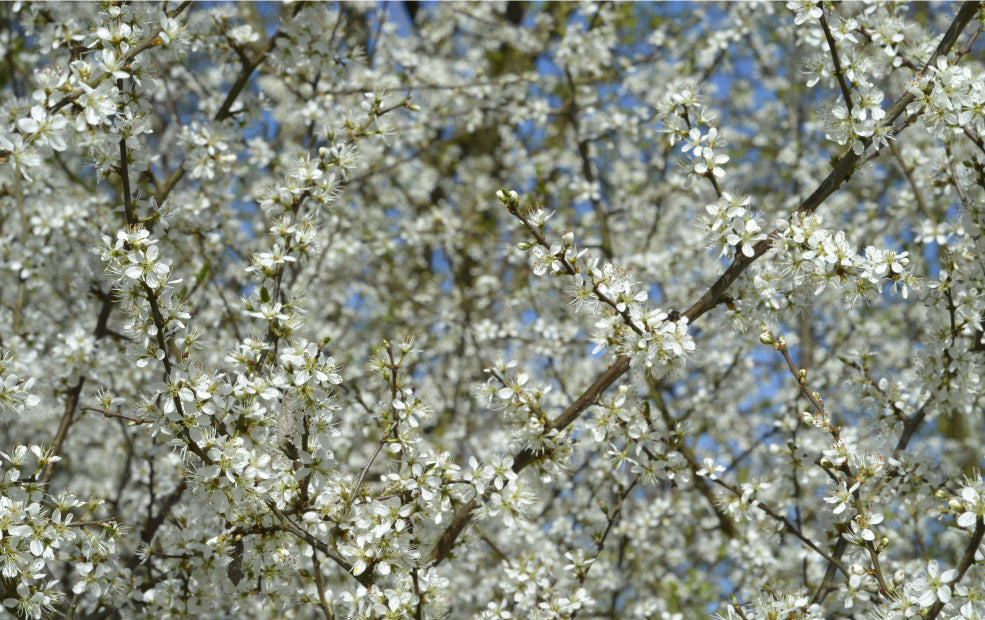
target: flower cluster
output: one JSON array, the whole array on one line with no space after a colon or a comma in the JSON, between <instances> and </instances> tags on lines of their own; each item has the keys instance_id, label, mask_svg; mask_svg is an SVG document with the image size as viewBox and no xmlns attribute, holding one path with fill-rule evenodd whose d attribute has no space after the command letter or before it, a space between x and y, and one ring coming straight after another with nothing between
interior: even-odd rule
<instances>
[{"instance_id":1,"label":"flower cluster","mask_svg":"<svg viewBox=\"0 0 985 620\"><path fill-rule=\"evenodd\" d=\"M678 89L663 97L655 106L657 117L661 124L660 130L668 135L669 144L673 146L682 142L681 152L689 155L691 159L687 165L689 177L708 177L715 183L726 175L723 165L729 162L730 157L723 152L726 143L715 124L716 114L706 106L698 95L697 85L685 83ZM701 127L707 127L707 131L702 132Z\"/></svg>"},{"instance_id":2,"label":"flower cluster","mask_svg":"<svg viewBox=\"0 0 985 620\"><path fill-rule=\"evenodd\" d=\"M150 237L150 231L141 227L130 231L118 231L114 239L104 235L100 249L100 256L107 264L107 272L116 277L118 285L122 285L125 279L134 283L146 284L151 290L158 290L168 283L172 269L168 262L161 257L158 240Z\"/></svg>"},{"instance_id":3,"label":"flower cluster","mask_svg":"<svg viewBox=\"0 0 985 620\"><path fill-rule=\"evenodd\" d=\"M228 174L235 159L235 155L229 151L228 137L208 127L203 127L196 123L182 127L180 139L184 147L188 150L191 167L190 174L192 178L199 178L211 181L215 179L217 172L221 174Z\"/></svg>"},{"instance_id":4,"label":"flower cluster","mask_svg":"<svg viewBox=\"0 0 985 620\"><path fill-rule=\"evenodd\" d=\"M810 283L816 296L829 286L846 291L850 299L858 302L880 292L882 284L889 283L893 292L906 299L910 288L918 287L918 280L907 268L909 264L909 253L867 246L863 255L859 253L844 231L823 228L821 215L798 215L794 220L780 220L777 225L778 235L773 244L774 249L780 253L778 259L794 281Z\"/></svg>"},{"instance_id":5,"label":"flower cluster","mask_svg":"<svg viewBox=\"0 0 985 620\"><path fill-rule=\"evenodd\" d=\"M31 169L41 166L52 153L63 152L75 142L90 148L90 153L101 169L107 169L112 163L106 154L110 147L108 142L121 136L128 138L150 130L142 127L136 131L128 130L114 136L113 125L122 94L114 81L131 78L145 87L152 86L149 79L149 54L143 53L149 48L161 46L177 51L183 44L183 29L177 20L164 15L131 23L120 7L110 7L101 14L101 25L86 34L67 38L74 45L82 45L92 53L86 58L79 58L61 66L48 66L34 71L35 89L12 124L15 133L0 132L0 150L8 152L11 159L28 181L32 180ZM133 105L141 105L142 96L135 93L131 98ZM135 140L130 147L138 147Z\"/></svg>"},{"instance_id":6,"label":"flower cluster","mask_svg":"<svg viewBox=\"0 0 985 620\"><path fill-rule=\"evenodd\" d=\"M688 332L688 319L684 317L671 318L669 313L647 306L648 293L629 277L629 273L609 263L600 264L599 259L576 247L573 233L564 232L558 242L548 243L544 235L545 225L550 216L538 205L523 213L519 209L519 195L514 191L498 190L497 197L527 226L537 243L522 242L519 248L531 251L534 275L542 275L548 272L555 277L566 276L573 282L572 303L578 308L589 302L599 316L592 339L596 344L594 353L611 346L617 354L628 355L632 358L635 375L642 385L647 377L659 378L681 366L696 346Z\"/></svg>"},{"instance_id":7,"label":"flower cluster","mask_svg":"<svg viewBox=\"0 0 985 620\"><path fill-rule=\"evenodd\" d=\"M982 521L985 516L985 483L978 472L974 477L966 480L965 484L960 490L957 496L952 498L948 502L948 511L956 516L956 524L962 528L971 528Z\"/></svg>"},{"instance_id":8,"label":"flower cluster","mask_svg":"<svg viewBox=\"0 0 985 620\"><path fill-rule=\"evenodd\" d=\"M113 286L122 302L122 308L128 318L125 328L141 345L135 353L138 367L144 367L150 359L163 360L167 357L180 357L194 345L198 334L186 331L186 322L190 317L186 307L173 287L182 280L171 278L173 267L161 256L157 242L145 228L138 226L127 231L119 231L114 240L104 234L97 251L106 264L106 270L114 279ZM181 341L175 340L183 331L186 335Z\"/></svg>"},{"instance_id":9,"label":"flower cluster","mask_svg":"<svg viewBox=\"0 0 985 620\"><path fill-rule=\"evenodd\" d=\"M713 246L721 248L721 256L731 255L737 250L747 257L753 257L755 245L767 237L755 215L748 207L752 198L748 196L734 196L724 191L718 201L705 207L707 214L701 221Z\"/></svg>"},{"instance_id":10,"label":"flower cluster","mask_svg":"<svg viewBox=\"0 0 985 620\"><path fill-rule=\"evenodd\" d=\"M0 481L0 523L3 533L3 543L0 547L0 569L6 589L3 605L23 617L37 619L49 616L55 607L61 604L64 594L57 580L51 578L52 571L66 563L73 563L73 592L77 597L98 598L108 590L119 590L125 579L115 555L115 546L123 531L113 522L89 523L84 521L100 505L98 500L83 502L68 491L52 497L46 494L38 481L43 471L62 459L40 446L18 444L9 451L0 454L3 459L2 477Z\"/></svg>"},{"instance_id":11,"label":"flower cluster","mask_svg":"<svg viewBox=\"0 0 985 620\"><path fill-rule=\"evenodd\" d=\"M13 361L11 355L6 353L0 356L0 418L7 419L23 415L28 408L37 406L40 402L40 397L30 391L36 378L21 379L10 367Z\"/></svg>"},{"instance_id":12,"label":"flower cluster","mask_svg":"<svg viewBox=\"0 0 985 620\"><path fill-rule=\"evenodd\" d=\"M725 176L725 171L721 166L729 161L729 156L720 152L716 153L716 149L720 149L725 146L719 135L718 129L713 127L706 133L702 134L699 128L695 127L689 130L681 151L685 153L691 152L693 159L693 172L700 176L710 175L717 179Z\"/></svg>"},{"instance_id":13,"label":"flower cluster","mask_svg":"<svg viewBox=\"0 0 985 620\"><path fill-rule=\"evenodd\" d=\"M804 63L804 72L808 75L807 86L814 87L824 80L825 85L836 83L840 86L843 100L827 104L825 112L825 135L840 145L849 145L856 155L861 155L868 140L883 146L891 137L891 127L882 122L887 114L881 105L885 95L878 85L877 79L886 71L884 57L893 57L892 66L900 66L904 60L897 55L897 46L904 35L888 21L873 20L870 15L842 15L834 11L825 12L816 2L787 2L787 7L796 14L795 23L806 31L803 39L811 47L817 48L818 52ZM862 36L881 46L877 52L879 56L873 60L865 47L859 45ZM853 54L846 54L844 48L858 46Z\"/></svg>"},{"instance_id":14,"label":"flower cluster","mask_svg":"<svg viewBox=\"0 0 985 620\"><path fill-rule=\"evenodd\" d=\"M643 334L637 339L623 331L624 341L620 343L620 350L631 356L633 370L639 384L645 384L645 377L658 379L681 368L684 361L697 348L688 330L688 317L671 318L667 313L657 309L644 312L633 313L634 320L638 320L644 329ZM597 326L596 342L611 340L612 336L607 331L609 326L601 321Z\"/></svg>"},{"instance_id":15,"label":"flower cluster","mask_svg":"<svg viewBox=\"0 0 985 620\"><path fill-rule=\"evenodd\" d=\"M522 446L529 445L544 449L554 446L551 438L543 434L548 431L548 419L543 406L544 399L551 391L551 386L538 383L530 383L530 374L513 370L519 363L515 360L507 361L499 357L492 366L483 370L490 376L476 393L485 398L487 403L502 410L517 443Z\"/></svg>"},{"instance_id":16,"label":"flower cluster","mask_svg":"<svg viewBox=\"0 0 985 620\"><path fill-rule=\"evenodd\" d=\"M864 151L866 140L874 139L877 145L884 145L890 137L890 128L882 123L886 113L881 106L884 95L881 90L866 82L859 81L856 88L852 90L850 98L852 105L836 104L831 107L825 129L826 136L840 145L849 145L856 155L861 155Z\"/></svg>"},{"instance_id":17,"label":"flower cluster","mask_svg":"<svg viewBox=\"0 0 985 620\"><path fill-rule=\"evenodd\" d=\"M961 66L949 61L946 57L941 57L931 69L909 85L909 92L916 98L907 108L907 114L922 113L922 121L927 130L934 135L942 138L968 127L972 129L980 136L985 134L985 89L969 67Z\"/></svg>"}]
</instances>

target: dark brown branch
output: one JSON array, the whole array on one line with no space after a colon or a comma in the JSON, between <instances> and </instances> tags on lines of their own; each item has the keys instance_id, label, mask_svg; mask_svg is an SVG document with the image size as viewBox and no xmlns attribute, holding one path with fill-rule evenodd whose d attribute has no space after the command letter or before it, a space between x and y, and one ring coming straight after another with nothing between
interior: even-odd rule
<instances>
[{"instance_id":1,"label":"dark brown branch","mask_svg":"<svg viewBox=\"0 0 985 620\"><path fill-rule=\"evenodd\" d=\"M85 377L80 377L76 384L69 390L63 414L51 448L51 455L58 455L60 452L69 428L73 421L73 416L78 404L79 397L85 382ZM40 485L45 486L49 483L54 472L55 463L51 460L45 467L39 480Z\"/></svg>"},{"instance_id":2,"label":"dark brown branch","mask_svg":"<svg viewBox=\"0 0 985 620\"><path fill-rule=\"evenodd\" d=\"M279 28L250 61L244 64L241 71L220 107L214 116L215 120L220 121L229 117L231 107L247 84L254 71L259 67L273 49L278 39L285 35ZM305 2L299 2L293 9L291 17L295 17L304 6Z\"/></svg>"}]
</instances>

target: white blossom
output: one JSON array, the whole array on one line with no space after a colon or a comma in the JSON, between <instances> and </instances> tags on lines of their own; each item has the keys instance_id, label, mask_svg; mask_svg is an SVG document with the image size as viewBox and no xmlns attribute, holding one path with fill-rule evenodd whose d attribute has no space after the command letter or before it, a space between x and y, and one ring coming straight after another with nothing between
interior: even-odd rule
<instances>
[{"instance_id":1,"label":"white blossom","mask_svg":"<svg viewBox=\"0 0 985 620\"><path fill-rule=\"evenodd\" d=\"M985 615L980 543L985 524L985 489L980 475L985 334L984 91L978 5L790 2L785 4L533 3L13 3L6 7L0 130L0 609L10 617L243 618L746 618L979 618Z\"/></svg>"}]
</instances>

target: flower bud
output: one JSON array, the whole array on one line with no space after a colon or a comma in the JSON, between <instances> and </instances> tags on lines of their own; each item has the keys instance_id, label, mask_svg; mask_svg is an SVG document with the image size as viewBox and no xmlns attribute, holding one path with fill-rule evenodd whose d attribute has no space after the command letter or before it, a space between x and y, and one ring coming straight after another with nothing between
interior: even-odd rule
<instances>
[{"instance_id":1,"label":"flower bud","mask_svg":"<svg viewBox=\"0 0 985 620\"><path fill-rule=\"evenodd\" d=\"M773 345L773 339L772 335L764 324L761 329L762 330L759 338L762 344L767 345Z\"/></svg>"}]
</instances>

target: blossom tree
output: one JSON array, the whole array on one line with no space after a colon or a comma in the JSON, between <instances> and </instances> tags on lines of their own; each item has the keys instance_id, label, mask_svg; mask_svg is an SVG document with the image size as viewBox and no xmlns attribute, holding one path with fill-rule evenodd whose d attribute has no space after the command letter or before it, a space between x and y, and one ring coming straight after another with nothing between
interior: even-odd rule
<instances>
[{"instance_id":1,"label":"blossom tree","mask_svg":"<svg viewBox=\"0 0 985 620\"><path fill-rule=\"evenodd\" d=\"M0 615L27 618L874 618L985 618L985 485L980 474L985 417L985 66L982 4L876 3L508 3L4 3L0 135Z\"/></svg>"}]
</instances>

